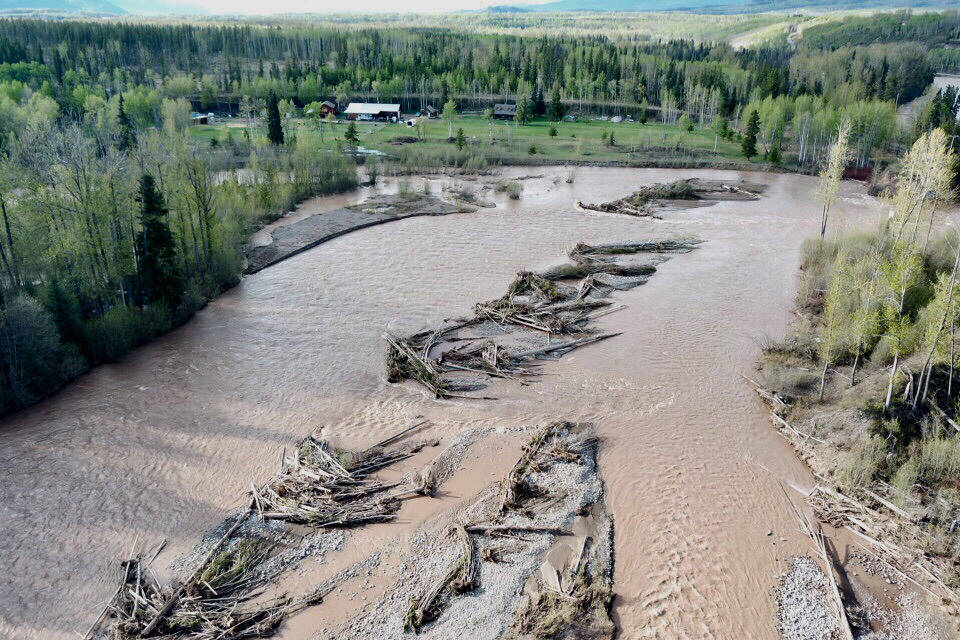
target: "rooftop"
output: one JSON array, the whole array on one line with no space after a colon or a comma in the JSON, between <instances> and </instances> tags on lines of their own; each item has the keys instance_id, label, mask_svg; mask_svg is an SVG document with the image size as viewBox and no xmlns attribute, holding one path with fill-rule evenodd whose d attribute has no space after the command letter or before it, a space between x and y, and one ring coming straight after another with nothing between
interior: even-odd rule
<instances>
[{"instance_id":1,"label":"rooftop","mask_svg":"<svg viewBox=\"0 0 960 640\"><path fill-rule=\"evenodd\" d=\"M346 114L377 114L383 112L400 112L400 104L372 103L350 103L345 111Z\"/></svg>"}]
</instances>

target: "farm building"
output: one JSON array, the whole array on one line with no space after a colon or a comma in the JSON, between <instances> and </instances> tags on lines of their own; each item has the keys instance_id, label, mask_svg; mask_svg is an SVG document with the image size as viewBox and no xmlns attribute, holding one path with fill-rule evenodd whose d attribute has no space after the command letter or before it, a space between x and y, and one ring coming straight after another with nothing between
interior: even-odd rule
<instances>
[{"instance_id":1,"label":"farm building","mask_svg":"<svg viewBox=\"0 0 960 640\"><path fill-rule=\"evenodd\" d=\"M517 104L498 103L494 105L494 117L498 119L514 119L517 111Z\"/></svg>"},{"instance_id":2,"label":"farm building","mask_svg":"<svg viewBox=\"0 0 960 640\"><path fill-rule=\"evenodd\" d=\"M350 103L344 113L349 120L367 120L390 121L399 121L401 117L400 104L364 103Z\"/></svg>"},{"instance_id":3,"label":"farm building","mask_svg":"<svg viewBox=\"0 0 960 640\"><path fill-rule=\"evenodd\" d=\"M196 125L203 125L210 124L213 119L213 113L208 113L206 114L195 112L191 114L191 124Z\"/></svg>"},{"instance_id":4,"label":"farm building","mask_svg":"<svg viewBox=\"0 0 960 640\"><path fill-rule=\"evenodd\" d=\"M336 106L333 102L329 101L322 101L319 111L319 116L324 118L330 114L337 115L338 112Z\"/></svg>"},{"instance_id":5,"label":"farm building","mask_svg":"<svg viewBox=\"0 0 960 640\"><path fill-rule=\"evenodd\" d=\"M421 111L417 114L421 117L426 117L432 119L439 117L439 112L436 108L431 105L429 105L420 110Z\"/></svg>"}]
</instances>

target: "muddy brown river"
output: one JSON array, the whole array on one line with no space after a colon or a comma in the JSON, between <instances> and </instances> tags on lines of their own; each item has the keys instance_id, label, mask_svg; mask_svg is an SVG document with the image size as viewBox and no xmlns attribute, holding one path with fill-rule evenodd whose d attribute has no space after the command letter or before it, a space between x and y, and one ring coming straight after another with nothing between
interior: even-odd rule
<instances>
[{"instance_id":1,"label":"muddy brown river","mask_svg":"<svg viewBox=\"0 0 960 640\"><path fill-rule=\"evenodd\" d=\"M641 184L691 176L735 181L737 172L584 168L566 185L567 169L537 169L544 177L524 180L523 198L469 214L403 220L348 234L245 279L181 328L134 352L121 363L100 367L43 404L0 423L0 637L70 639L85 631L115 588L119 561L137 539L148 546L169 541L156 563L163 568L240 505L250 482L262 482L277 470L282 450L321 424L345 443L369 444L424 414L444 440L468 427L489 426L505 429L561 418L593 421L604 438L600 463L616 527L615 616L626 638L777 638L771 589L789 557L807 550L780 484L808 482L808 474L768 423L765 409L740 374L749 374L765 336L780 336L789 321L801 242L818 231L819 207L811 198L817 179L802 176L754 174L742 177L771 185L763 199L666 212L662 221L577 210L575 202L622 198ZM676 235L694 235L706 241L697 251L665 262L646 286L614 295L628 309L602 318L601 326L625 334L585 348L545 367L545 375L529 386L510 388L496 401L436 401L413 384L391 385L385 381L383 331L413 332L470 310L476 301L499 297L517 270L556 263L577 242L628 241ZM876 220L882 207L849 182L833 212L831 234ZM365 194L307 202L300 213L334 208ZM390 525L380 525L379 544L390 544ZM416 524L416 507L403 516Z\"/></svg>"}]
</instances>

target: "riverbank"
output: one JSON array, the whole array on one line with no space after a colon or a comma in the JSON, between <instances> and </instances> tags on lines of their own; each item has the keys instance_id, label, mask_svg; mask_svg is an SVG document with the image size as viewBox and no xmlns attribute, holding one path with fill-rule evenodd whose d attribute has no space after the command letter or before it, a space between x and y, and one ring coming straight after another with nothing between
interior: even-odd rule
<instances>
[{"instance_id":1,"label":"riverbank","mask_svg":"<svg viewBox=\"0 0 960 640\"><path fill-rule=\"evenodd\" d=\"M902 331L914 337L903 341L894 359L889 316L880 316L886 282L870 277L871 269L881 269L888 248L880 232L809 242L805 250L795 319L784 338L767 344L754 374L758 391L770 406L773 424L811 469L817 484L795 495L807 503L818 523L829 528L828 538L836 549L844 545L857 549L855 553L834 555L832 562L840 578L844 603L856 633L876 632L890 638L910 637L945 638L960 634L960 600L955 563L956 535L956 403L949 398L948 362L930 369L933 385L918 375L930 365L930 330L924 324L936 324L946 302L937 297L949 277L952 236L933 239L916 258L922 269L911 282L904 313L915 319L905 321ZM923 633L903 634L895 627L905 617L904 602L921 614ZM889 609L878 612L872 602L890 600ZM911 265L910 258L895 254L895 265ZM942 353L950 353L951 338L944 335ZM887 584L875 584L869 576L881 576ZM928 611L927 606L938 608L942 616ZM956 223L953 215L947 215L950 226Z\"/></svg>"},{"instance_id":2,"label":"riverbank","mask_svg":"<svg viewBox=\"0 0 960 640\"><path fill-rule=\"evenodd\" d=\"M360 204L316 214L289 224L276 226L247 249L244 273L249 275L347 233L371 226L418 216L436 216L477 211L475 207L452 203L427 194L408 193L377 197Z\"/></svg>"},{"instance_id":3,"label":"riverbank","mask_svg":"<svg viewBox=\"0 0 960 640\"><path fill-rule=\"evenodd\" d=\"M523 170L510 168L476 182L521 181L519 200L492 188L485 193L498 206L463 216L417 217L341 236L242 280L182 327L135 351L123 361L94 370L52 400L5 419L0 463L0 550L16 564L10 580L0 587L0 630L11 638L69 638L83 632L116 586L116 567L138 534L147 550L167 539L153 566L164 583L200 539L236 510L251 481L261 485L275 474L280 454L312 430L353 450L377 443L401 426L429 418L443 449L467 437L462 464L438 499L405 501L396 521L351 531L349 544L327 551L323 563L307 561L294 582L308 589L373 555L403 557L419 544L415 532L443 511L470 504L476 490L508 473L532 425L548 424L558 417L594 424L603 443L598 458L606 505L616 521L613 620L628 633L648 629L663 636L776 638L776 609L770 594L789 559L808 550L779 484L813 484L788 447L770 430L763 407L739 377L758 357L757 336L785 331L801 237L818 232L819 206L809 198L817 181L801 176L703 171L580 168L567 183L568 169ZM498 401L438 400L412 384L391 385L384 372L384 331L404 336L472 311L475 301L496 299L520 269L547 269L579 242L595 244L693 234L706 241L695 252L664 264L646 285L614 295L628 309L596 320L600 331L624 333L541 366L542 375L527 385L498 385ZM579 210L575 203L616 201L646 185L694 177L734 184L743 179L770 185L762 200L662 211L662 220ZM361 570L339 594L287 621L281 638L311 638L322 620L331 629L386 596L390 563L382 575ZM836 219L853 228L875 217L874 203L857 184L845 183ZM297 215L344 207L355 197L338 196L306 202ZM385 480L413 473L431 461L436 449L400 463ZM398 179L384 178L377 191L399 190ZM451 178L428 178L434 194Z\"/></svg>"}]
</instances>

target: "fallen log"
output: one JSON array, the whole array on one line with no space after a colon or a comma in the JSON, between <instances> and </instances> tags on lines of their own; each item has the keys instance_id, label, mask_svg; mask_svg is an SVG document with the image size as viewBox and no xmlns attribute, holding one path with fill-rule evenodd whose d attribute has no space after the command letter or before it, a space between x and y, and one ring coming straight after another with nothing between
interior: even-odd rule
<instances>
[{"instance_id":1,"label":"fallen log","mask_svg":"<svg viewBox=\"0 0 960 640\"><path fill-rule=\"evenodd\" d=\"M140 637L146 637L150 635L170 612L176 604L178 599L190 588L195 584L212 558L218 553L220 549L240 527L252 511L254 505L252 501L250 506L238 515L234 523L204 557L195 571L173 592L154 617L140 633Z\"/></svg>"}]
</instances>

